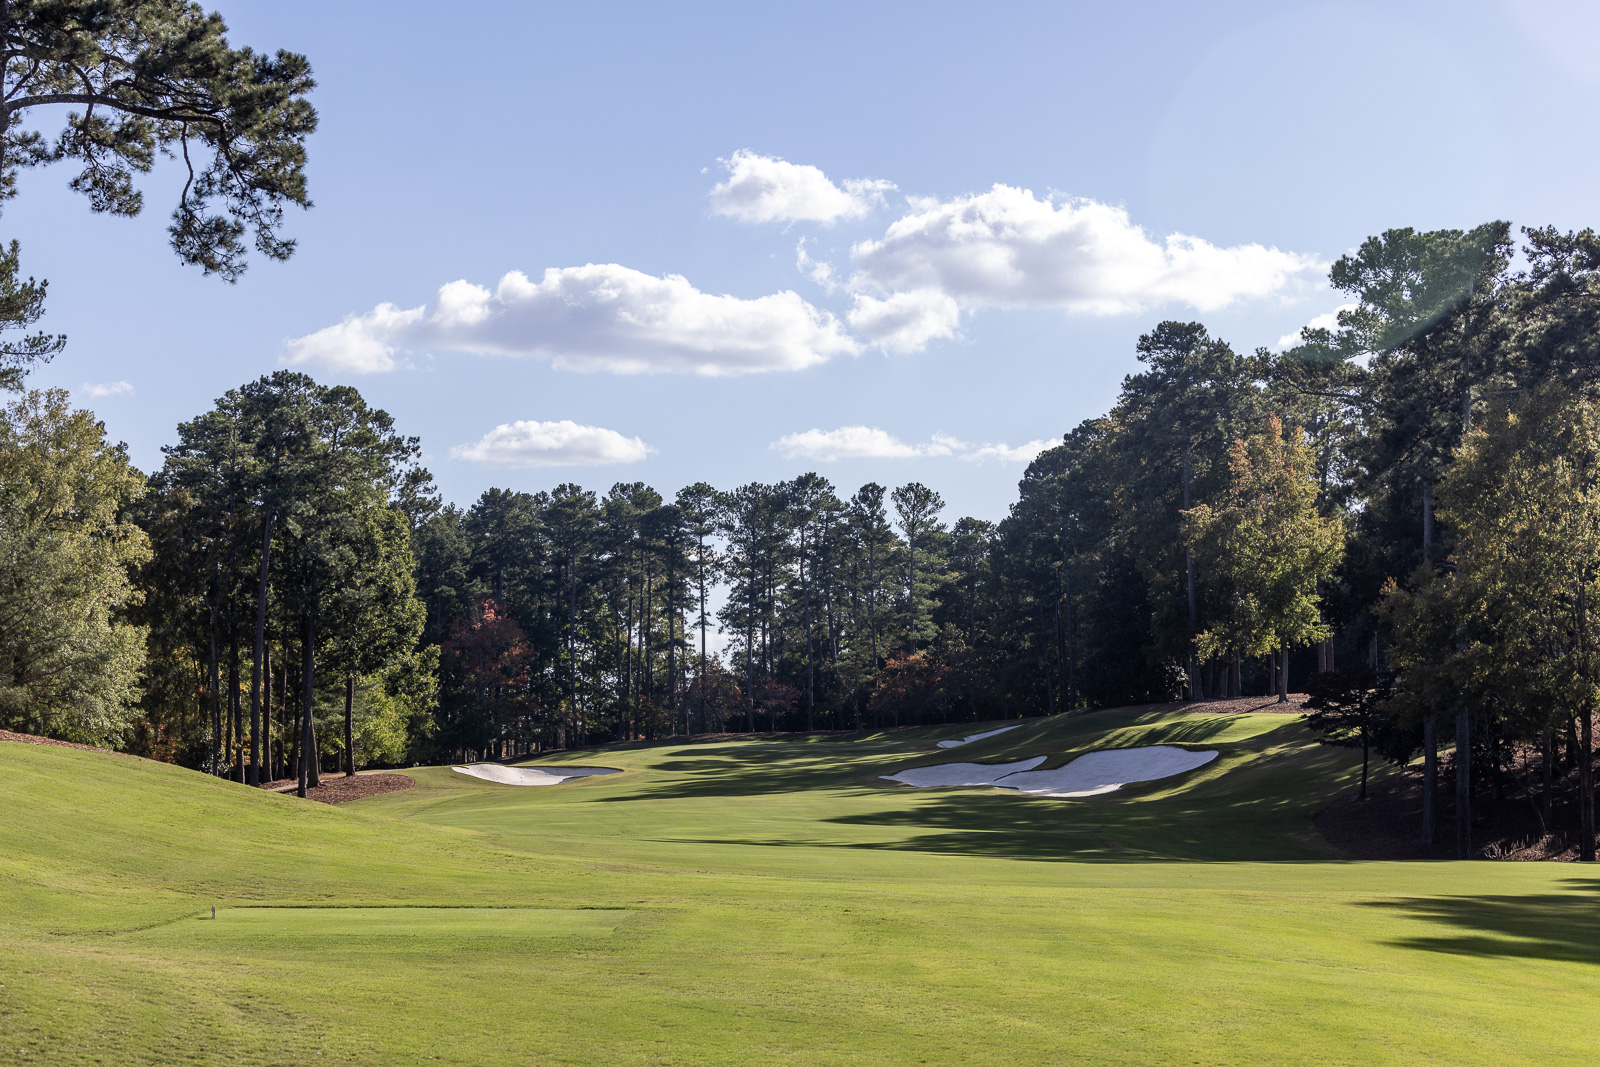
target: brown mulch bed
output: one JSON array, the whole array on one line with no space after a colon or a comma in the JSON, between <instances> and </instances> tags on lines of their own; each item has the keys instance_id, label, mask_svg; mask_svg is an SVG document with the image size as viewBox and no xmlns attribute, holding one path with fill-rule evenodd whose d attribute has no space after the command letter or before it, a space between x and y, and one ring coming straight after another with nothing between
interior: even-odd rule
<instances>
[{"instance_id":1,"label":"brown mulch bed","mask_svg":"<svg viewBox=\"0 0 1600 1067\"><path fill-rule=\"evenodd\" d=\"M1304 704L1309 695L1302 693L1289 693L1287 703L1278 703L1276 696L1254 696L1231 699L1204 701L1189 705L1173 704L1164 707L1175 709L1185 706L1221 714L1265 713L1299 715L1304 713Z\"/></svg>"},{"instance_id":2,"label":"brown mulch bed","mask_svg":"<svg viewBox=\"0 0 1600 1067\"><path fill-rule=\"evenodd\" d=\"M7 741L26 744L54 746L90 751L108 752L112 750L89 745L67 742L39 736L5 730L0 730L0 741Z\"/></svg>"},{"instance_id":3,"label":"brown mulch bed","mask_svg":"<svg viewBox=\"0 0 1600 1067\"><path fill-rule=\"evenodd\" d=\"M1456 859L1453 792L1441 781L1434 846L1420 844L1422 789L1420 770L1382 774L1370 782L1366 801L1352 795L1336 800L1315 817L1316 825L1327 841L1356 858L1370 860ZM1577 822L1571 803L1556 805L1548 832L1534 802L1527 799L1507 799L1491 802L1480 797L1474 804L1473 832L1474 858L1524 861L1547 860L1568 861L1577 860L1576 835L1562 829Z\"/></svg>"},{"instance_id":4,"label":"brown mulch bed","mask_svg":"<svg viewBox=\"0 0 1600 1067\"><path fill-rule=\"evenodd\" d=\"M361 774L351 777L339 774L323 776L321 786L307 789L306 798L329 804L338 804L414 787L415 781L410 776L392 773ZM290 779L264 783L262 788L292 795L297 791L298 780Z\"/></svg>"},{"instance_id":5,"label":"brown mulch bed","mask_svg":"<svg viewBox=\"0 0 1600 1067\"><path fill-rule=\"evenodd\" d=\"M1089 708L1063 713L1074 717L1105 711L1130 712L1151 712L1189 710L1215 714L1267 713L1297 715L1304 714L1303 704L1309 697L1303 693L1289 693L1287 703L1279 704L1275 696L1252 696L1239 698L1124 706L1113 708ZM759 728L755 732L733 731L664 737L659 740L686 741L710 741L761 738L815 736L802 731L769 731ZM843 735L853 733L889 733L922 730L941 725L956 728L973 724L961 721L944 724L924 723L902 726L863 726L861 730L818 730L818 735ZM1049 716L1037 716L1018 720L983 720L985 725L995 722L1033 723ZM595 748L612 747L616 744L645 744L654 742L625 742L585 747ZM507 759L523 760L531 757L524 755Z\"/></svg>"}]
</instances>

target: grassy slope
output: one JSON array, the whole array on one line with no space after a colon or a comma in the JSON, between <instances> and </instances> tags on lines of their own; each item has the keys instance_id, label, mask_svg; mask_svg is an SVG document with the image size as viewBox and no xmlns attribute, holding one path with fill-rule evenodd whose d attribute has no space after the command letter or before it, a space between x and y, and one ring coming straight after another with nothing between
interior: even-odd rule
<instances>
[{"instance_id":1,"label":"grassy slope","mask_svg":"<svg viewBox=\"0 0 1600 1067\"><path fill-rule=\"evenodd\" d=\"M571 757L629 772L546 790L495 786L440 768L417 771L418 788L338 808L296 802L126 757L0 743L0 1020L0 1061L70 1063L279 1062L307 1057L333 1063L1373 1063L1592 1062L1588 1025L1600 1004L1600 881L1570 865L1344 863L1311 829L1309 816L1350 781L1352 754L1313 746L1290 718L1139 709L1043 721L946 753L931 742L972 728L855 737L633 746ZM1222 757L1191 775L1080 801L1029 798L994 790L912 790L876 778L908 764L1049 754L1054 766L1081 749L1157 741L1218 748ZM405 907L376 913L340 905Z\"/></svg>"}]
</instances>

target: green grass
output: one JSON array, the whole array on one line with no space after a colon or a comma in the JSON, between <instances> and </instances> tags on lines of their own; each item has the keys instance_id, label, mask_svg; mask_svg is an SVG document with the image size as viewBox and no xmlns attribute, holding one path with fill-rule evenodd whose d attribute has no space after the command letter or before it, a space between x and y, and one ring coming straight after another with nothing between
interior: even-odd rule
<instances>
[{"instance_id":1,"label":"green grass","mask_svg":"<svg viewBox=\"0 0 1600 1067\"><path fill-rule=\"evenodd\" d=\"M1314 745L1291 717L1208 715L1200 710L1134 709L1042 721L948 752L932 745L976 726L832 737L625 746L542 761L621 767L626 773L541 790L498 786L438 768L416 770L417 788L335 808L257 792L144 760L63 749L0 743L0 1063L902 1064L1591 1063L1600 992L1600 876L1576 865L1353 863L1321 840L1309 818L1353 782L1356 755ZM1049 754L1052 767L1089 748L1159 743L1218 748L1220 758L1188 775L1077 801L1033 798L998 790L914 790L877 777L909 765Z\"/></svg>"}]
</instances>

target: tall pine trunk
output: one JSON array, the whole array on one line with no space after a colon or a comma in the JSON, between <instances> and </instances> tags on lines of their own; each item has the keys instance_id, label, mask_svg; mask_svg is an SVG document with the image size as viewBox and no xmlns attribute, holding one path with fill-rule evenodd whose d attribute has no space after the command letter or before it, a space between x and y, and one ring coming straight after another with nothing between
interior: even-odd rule
<instances>
[{"instance_id":1,"label":"tall pine trunk","mask_svg":"<svg viewBox=\"0 0 1600 1067\"><path fill-rule=\"evenodd\" d=\"M908 647L910 652L916 653L916 557L915 553L916 525L907 526L907 540L909 568L908 601Z\"/></svg>"},{"instance_id":2,"label":"tall pine trunk","mask_svg":"<svg viewBox=\"0 0 1600 1067\"><path fill-rule=\"evenodd\" d=\"M283 643L282 698L282 715L281 720L285 749L284 778L295 776L301 760L298 698L299 686L291 684L292 647L287 639ZM297 683L299 675L294 675Z\"/></svg>"},{"instance_id":3,"label":"tall pine trunk","mask_svg":"<svg viewBox=\"0 0 1600 1067\"><path fill-rule=\"evenodd\" d=\"M1044 679L1046 684L1048 713L1053 716L1057 711L1052 666L1052 654L1047 651L1044 664ZM1041 631L1047 648L1053 652L1054 643L1051 638L1049 621L1044 617L1041 605Z\"/></svg>"},{"instance_id":4,"label":"tall pine trunk","mask_svg":"<svg viewBox=\"0 0 1600 1067\"><path fill-rule=\"evenodd\" d=\"M1470 710L1464 700L1457 707L1455 722L1455 827L1457 859L1470 859L1472 854L1471 831L1472 805L1471 790L1472 766Z\"/></svg>"},{"instance_id":5,"label":"tall pine trunk","mask_svg":"<svg viewBox=\"0 0 1600 1067\"><path fill-rule=\"evenodd\" d=\"M354 678L353 674L347 674L345 692L344 737L344 768L346 777L354 776L356 772L354 754L353 731L353 710Z\"/></svg>"},{"instance_id":6,"label":"tall pine trunk","mask_svg":"<svg viewBox=\"0 0 1600 1067\"><path fill-rule=\"evenodd\" d=\"M1369 771L1370 731L1367 723L1364 719L1361 730L1362 754L1363 758L1362 769L1362 774L1359 793L1359 799L1366 800Z\"/></svg>"},{"instance_id":7,"label":"tall pine trunk","mask_svg":"<svg viewBox=\"0 0 1600 1067\"><path fill-rule=\"evenodd\" d=\"M242 711L239 687L241 666L237 620L231 606L228 613L230 634L229 639L229 694L228 698L230 722L230 777L243 785L246 779L242 724Z\"/></svg>"},{"instance_id":8,"label":"tall pine trunk","mask_svg":"<svg viewBox=\"0 0 1600 1067\"><path fill-rule=\"evenodd\" d=\"M699 668L696 680L701 730L706 731L708 727L705 698L705 685L707 658L707 640L706 587L704 561L705 551L702 541L698 562L700 615L699 613L700 645Z\"/></svg>"},{"instance_id":9,"label":"tall pine trunk","mask_svg":"<svg viewBox=\"0 0 1600 1067\"><path fill-rule=\"evenodd\" d=\"M286 637L281 643L282 663L280 679L281 707L280 725L283 756L282 777L289 778L298 762L298 746L295 739L298 731L292 728L293 717L292 695L294 691L290 683L290 669L292 661L291 644Z\"/></svg>"},{"instance_id":10,"label":"tall pine trunk","mask_svg":"<svg viewBox=\"0 0 1600 1067\"><path fill-rule=\"evenodd\" d=\"M576 563L576 550L571 553L569 562L570 580L569 621L567 639L569 667L569 694L571 721L571 732L568 739L567 747L572 747L576 738L579 713L577 697L575 642L577 578Z\"/></svg>"},{"instance_id":11,"label":"tall pine trunk","mask_svg":"<svg viewBox=\"0 0 1600 1067\"><path fill-rule=\"evenodd\" d=\"M641 633L643 685L640 689L647 709L654 706L652 645L650 625L653 611L653 577L647 569L644 580L644 589L641 611L640 629ZM650 715L645 724L644 735L648 740L656 740L654 715Z\"/></svg>"},{"instance_id":12,"label":"tall pine trunk","mask_svg":"<svg viewBox=\"0 0 1600 1067\"><path fill-rule=\"evenodd\" d=\"M677 671L677 640L676 625L678 618L676 604L675 553L668 553L668 582L665 608L668 624L668 685L667 702L675 733L677 729L679 706ZM684 731L686 735L691 733L687 712L684 721Z\"/></svg>"},{"instance_id":13,"label":"tall pine trunk","mask_svg":"<svg viewBox=\"0 0 1600 1067\"><path fill-rule=\"evenodd\" d=\"M261 569L258 585L252 678L251 745L252 785L260 785L260 742L263 720L263 671L266 671L267 695L266 699L267 715L270 720L270 666L266 658L265 636L268 600L272 531L275 521L275 511L269 508L264 521ZM270 739L267 744L268 777L272 777Z\"/></svg>"},{"instance_id":14,"label":"tall pine trunk","mask_svg":"<svg viewBox=\"0 0 1600 1067\"><path fill-rule=\"evenodd\" d=\"M814 700L813 630L809 589L809 579L806 566L806 536L802 530L801 541L801 557L799 562L804 604L804 619L806 639L807 689L807 707L806 712L807 732L815 732Z\"/></svg>"},{"instance_id":15,"label":"tall pine trunk","mask_svg":"<svg viewBox=\"0 0 1600 1067\"><path fill-rule=\"evenodd\" d=\"M1421 843L1426 846L1434 845L1437 815L1438 742L1435 717L1431 712L1423 719L1423 785Z\"/></svg>"},{"instance_id":16,"label":"tall pine trunk","mask_svg":"<svg viewBox=\"0 0 1600 1067\"><path fill-rule=\"evenodd\" d=\"M1189 685L1188 700L1204 700L1204 693L1196 658L1195 643L1198 633L1198 605L1196 571L1192 547L1185 547L1186 590L1189 630L1189 639L1187 653L1187 673ZM1192 468L1190 434L1186 414L1182 423L1182 505L1184 512L1192 508Z\"/></svg>"},{"instance_id":17,"label":"tall pine trunk","mask_svg":"<svg viewBox=\"0 0 1600 1067\"><path fill-rule=\"evenodd\" d=\"M309 787L315 788L320 786L320 749L315 720L313 714L310 733L310 761L308 769L308 779Z\"/></svg>"},{"instance_id":18,"label":"tall pine trunk","mask_svg":"<svg viewBox=\"0 0 1600 1067\"><path fill-rule=\"evenodd\" d=\"M278 756L282 753L274 748L271 710L272 712L272 667L269 648L260 660L261 664L261 684L262 694L260 706L262 726L262 743L267 781L277 779Z\"/></svg>"},{"instance_id":19,"label":"tall pine trunk","mask_svg":"<svg viewBox=\"0 0 1600 1067\"><path fill-rule=\"evenodd\" d=\"M1592 863L1596 858L1596 830L1595 785L1593 771L1592 713L1586 710L1579 716L1579 753L1580 860Z\"/></svg>"},{"instance_id":20,"label":"tall pine trunk","mask_svg":"<svg viewBox=\"0 0 1600 1067\"><path fill-rule=\"evenodd\" d=\"M1594 796L1592 733L1592 711L1586 706L1578 715L1578 743L1577 762L1579 774L1580 861L1593 862L1596 857L1595 839L1596 835ZM1577 599L1580 663L1586 664L1588 659L1587 618L1587 569L1580 576Z\"/></svg>"},{"instance_id":21,"label":"tall pine trunk","mask_svg":"<svg viewBox=\"0 0 1600 1067\"><path fill-rule=\"evenodd\" d=\"M1553 737L1548 729L1543 736L1541 747L1542 776L1541 819L1544 829L1548 832L1553 806L1554 750Z\"/></svg>"},{"instance_id":22,"label":"tall pine trunk","mask_svg":"<svg viewBox=\"0 0 1600 1067\"><path fill-rule=\"evenodd\" d=\"M308 780L315 786L317 777L317 754L313 730L314 670L319 577L313 566L310 586L311 590L310 603L304 619L304 632L302 650L302 715L297 796L305 798Z\"/></svg>"},{"instance_id":23,"label":"tall pine trunk","mask_svg":"<svg viewBox=\"0 0 1600 1067\"><path fill-rule=\"evenodd\" d=\"M1065 710L1070 711L1076 706L1077 696L1075 674L1075 641L1072 608L1073 599L1070 581L1066 581L1063 590L1066 674L1064 685L1064 700Z\"/></svg>"},{"instance_id":24,"label":"tall pine trunk","mask_svg":"<svg viewBox=\"0 0 1600 1067\"><path fill-rule=\"evenodd\" d=\"M223 725L221 707L221 681L217 642L217 613L214 601L209 606L210 629L209 634L209 681L211 712L212 756L212 773L219 777L224 776L223 751Z\"/></svg>"},{"instance_id":25,"label":"tall pine trunk","mask_svg":"<svg viewBox=\"0 0 1600 1067\"><path fill-rule=\"evenodd\" d=\"M745 647L746 659L746 674L747 680L746 691L747 733L754 733L754 682L755 602L756 595L755 586L755 575L752 567L747 598L747 621Z\"/></svg>"}]
</instances>

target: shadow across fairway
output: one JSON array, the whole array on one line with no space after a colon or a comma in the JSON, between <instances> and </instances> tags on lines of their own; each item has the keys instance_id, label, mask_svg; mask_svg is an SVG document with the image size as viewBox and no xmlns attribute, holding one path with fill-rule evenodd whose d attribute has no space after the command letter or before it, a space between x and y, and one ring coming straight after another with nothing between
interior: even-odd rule
<instances>
[{"instance_id":1,"label":"shadow across fairway","mask_svg":"<svg viewBox=\"0 0 1600 1067\"><path fill-rule=\"evenodd\" d=\"M1205 719L1194 719L1150 727L1144 731L1139 743L1143 745L1202 743L1222 734L1235 724L1234 717L1214 717Z\"/></svg>"},{"instance_id":2,"label":"shadow across fairway","mask_svg":"<svg viewBox=\"0 0 1600 1067\"><path fill-rule=\"evenodd\" d=\"M1572 892L1559 894L1414 897L1365 902L1364 906L1399 912L1413 919L1451 928L1457 932L1442 936L1416 936L1389 941L1393 946L1431 952L1486 957L1510 957L1593 964L1600 964L1600 878L1570 878L1563 880Z\"/></svg>"},{"instance_id":3,"label":"shadow across fairway","mask_svg":"<svg viewBox=\"0 0 1600 1067\"><path fill-rule=\"evenodd\" d=\"M814 747L797 745L785 749L776 757L769 746L725 746L723 750L665 759L649 769L674 775L671 779L652 782L630 793L594 798L597 803L623 803L648 800L767 795L846 787L861 784L862 776L889 773L906 756L885 746L880 750L853 750L844 759L836 749L817 751Z\"/></svg>"},{"instance_id":4,"label":"shadow across fairway","mask_svg":"<svg viewBox=\"0 0 1600 1067\"><path fill-rule=\"evenodd\" d=\"M831 821L842 824L912 828L928 831L898 841L850 844L852 848L913 851L1018 859L1077 862L1286 860L1329 859L1330 850L1310 833L1293 834L1296 827L1309 827L1308 813L1301 798L1183 794L1164 797L1159 804L1137 803L1141 791L1135 786L1108 797L1067 800L953 793L909 809L837 817Z\"/></svg>"},{"instance_id":5,"label":"shadow across fairway","mask_svg":"<svg viewBox=\"0 0 1600 1067\"><path fill-rule=\"evenodd\" d=\"M1038 798L984 789L919 790L882 781L880 776L914 763L951 760L949 753L907 753L901 743L858 743L845 750L787 739L778 742L719 744L666 754L632 790L590 798L594 804L697 798L714 799L831 792L847 795L845 811L816 815L818 833L744 836L720 827L710 835L672 838L709 844L912 852L1048 862L1245 861L1327 861L1348 858L1318 833L1312 817L1349 783L1354 761L1346 750L1313 744L1274 729L1228 743L1222 759L1187 774L1126 787L1106 796L1072 799ZM1238 717L1211 716L1149 725L1133 743L1202 743L1237 726ZM1011 751L974 752L978 762L997 762L1031 752L1068 749L1055 759L1066 763L1077 739L1049 738L1022 742ZM1094 731L1101 744L1125 748L1125 728Z\"/></svg>"},{"instance_id":6,"label":"shadow across fairway","mask_svg":"<svg viewBox=\"0 0 1600 1067\"><path fill-rule=\"evenodd\" d=\"M892 840L865 841L830 838L696 838L700 843L765 847L803 847L934 854L1048 862L1126 862L1330 861L1339 855L1314 832L1303 798L1169 795L1156 804L1140 803L1136 786L1117 795L1083 800L1038 799L1011 794L953 791L918 796L910 807L837 816L820 821L834 825L900 831Z\"/></svg>"}]
</instances>

